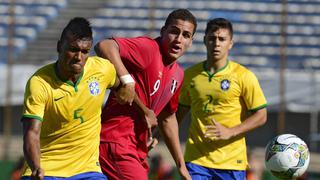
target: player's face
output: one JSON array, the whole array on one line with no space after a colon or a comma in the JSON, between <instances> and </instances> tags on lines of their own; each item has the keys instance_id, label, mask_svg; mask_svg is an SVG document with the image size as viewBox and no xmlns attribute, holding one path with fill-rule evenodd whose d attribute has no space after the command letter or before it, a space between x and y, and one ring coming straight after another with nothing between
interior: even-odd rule
<instances>
[{"instance_id":1,"label":"player's face","mask_svg":"<svg viewBox=\"0 0 320 180\"><path fill-rule=\"evenodd\" d=\"M59 54L60 68L62 69L63 73L69 75L76 74L80 74L82 73L88 57L89 57L90 50L92 46L92 40L87 38L81 39L77 39L70 37L63 40L61 41L58 46L59 50Z\"/></svg>"},{"instance_id":2,"label":"player's face","mask_svg":"<svg viewBox=\"0 0 320 180\"><path fill-rule=\"evenodd\" d=\"M191 22L178 19L176 20L175 20L170 24L166 27L161 28L161 35L162 51L165 55L166 59L172 62L176 60L183 55L188 48L192 45L194 26Z\"/></svg>"},{"instance_id":3,"label":"player's face","mask_svg":"<svg viewBox=\"0 0 320 180\"><path fill-rule=\"evenodd\" d=\"M207 49L207 53L208 59L216 61L219 60L227 60L229 51L232 47L233 45L233 41L231 38L230 33L228 29L218 29L217 31L211 32L204 36L204 42Z\"/></svg>"}]
</instances>

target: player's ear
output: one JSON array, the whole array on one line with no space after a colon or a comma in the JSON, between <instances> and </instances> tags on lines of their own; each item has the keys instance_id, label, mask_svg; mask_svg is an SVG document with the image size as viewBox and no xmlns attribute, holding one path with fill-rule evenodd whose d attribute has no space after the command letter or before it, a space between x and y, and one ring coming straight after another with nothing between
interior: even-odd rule
<instances>
[{"instance_id":1,"label":"player's ear","mask_svg":"<svg viewBox=\"0 0 320 180\"><path fill-rule=\"evenodd\" d=\"M234 44L234 43L233 39L232 39L229 46L229 50L232 49L232 48Z\"/></svg>"}]
</instances>

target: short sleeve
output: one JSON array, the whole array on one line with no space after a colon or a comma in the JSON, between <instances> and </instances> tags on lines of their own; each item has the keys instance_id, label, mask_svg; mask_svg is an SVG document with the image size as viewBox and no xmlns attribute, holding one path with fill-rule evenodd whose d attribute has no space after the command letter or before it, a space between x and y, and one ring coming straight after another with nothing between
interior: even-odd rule
<instances>
[{"instance_id":1,"label":"short sleeve","mask_svg":"<svg viewBox=\"0 0 320 180\"><path fill-rule=\"evenodd\" d=\"M116 77L117 77L116 71L114 65L107 59L102 58L97 56L92 56L94 57L89 57L92 58L97 64L96 69L99 68L101 69L104 79L103 81L105 85L105 89L107 89L113 87L116 81Z\"/></svg>"},{"instance_id":2,"label":"short sleeve","mask_svg":"<svg viewBox=\"0 0 320 180\"><path fill-rule=\"evenodd\" d=\"M250 71L246 71L248 72L244 73L241 79L242 83L241 82L242 88L242 96L245 102L248 109L249 110L253 111L256 110L263 108L267 106L267 102L261 87L256 76Z\"/></svg>"},{"instance_id":3,"label":"short sleeve","mask_svg":"<svg viewBox=\"0 0 320 180\"><path fill-rule=\"evenodd\" d=\"M117 74L116 73L115 67L108 61L108 73L109 73L108 75L110 76L110 80L108 85L107 88L109 88L113 87L116 81Z\"/></svg>"},{"instance_id":4,"label":"short sleeve","mask_svg":"<svg viewBox=\"0 0 320 180\"><path fill-rule=\"evenodd\" d=\"M48 98L48 94L46 89L42 82L39 80L37 76L32 76L29 80L26 86L25 91L24 97L23 112L23 117L25 117L37 119L42 121L43 119L45 107Z\"/></svg>"}]
</instances>

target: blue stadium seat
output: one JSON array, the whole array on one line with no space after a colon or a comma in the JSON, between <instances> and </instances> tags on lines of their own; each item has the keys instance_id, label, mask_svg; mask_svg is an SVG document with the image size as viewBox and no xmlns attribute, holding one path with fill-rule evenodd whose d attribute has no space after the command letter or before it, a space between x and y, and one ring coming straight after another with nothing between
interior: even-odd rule
<instances>
[{"instance_id":1,"label":"blue stadium seat","mask_svg":"<svg viewBox=\"0 0 320 180\"><path fill-rule=\"evenodd\" d=\"M195 35L193 46L180 61L185 67L202 60L206 57L205 48L203 44L203 38L207 20L218 17L223 17L228 19L234 24L234 36L235 44L231 54L232 58L250 67L266 67L279 68L281 39L280 36L282 19L281 15L282 7L281 1L271 0L243 0L239 1L235 0L227 0L223 1L213 0L173 0L151 1L133 0L129 3L124 0L118 0L109 2L98 10L95 17L91 19L95 33L95 40L112 36L124 36L129 37L143 35L147 34L153 37L157 36L162 25L169 12L177 8L188 8L195 14L198 20L198 29ZM306 63L306 61L320 57L319 47L320 25L319 17L320 13L320 2L316 1L308 1L308 4L301 1L292 0L287 2L287 25L286 29L287 39L286 41L287 47L288 68L304 68L305 64L311 65L317 63Z\"/></svg>"},{"instance_id":2,"label":"blue stadium seat","mask_svg":"<svg viewBox=\"0 0 320 180\"><path fill-rule=\"evenodd\" d=\"M13 43L12 48L14 57L13 58L17 57L18 54L21 50L22 49L26 47L27 41L23 38L16 37L13 39ZM0 55L0 63L5 63L7 58L7 53L9 49L8 48L8 38L6 37L1 37L0 35L0 50L1 54Z\"/></svg>"},{"instance_id":3,"label":"blue stadium seat","mask_svg":"<svg viewBox=\"0 0 320 180\"><path fill-rule=\"evenodd\" d=\"M13 10L15 15L14 18L14 54L16 58L26 47L27 43L35 39L38 33L46 27L49 21L57 17L59 10L67 5L67 0L16 0ZM0 3L0 48L1 52L5 52L0 54L0 62L2 63L6 62L7 51L8 47L7 40L10 23L12 20L10 14L10 0L2 0Z\"/></svg>"}]
</instances>

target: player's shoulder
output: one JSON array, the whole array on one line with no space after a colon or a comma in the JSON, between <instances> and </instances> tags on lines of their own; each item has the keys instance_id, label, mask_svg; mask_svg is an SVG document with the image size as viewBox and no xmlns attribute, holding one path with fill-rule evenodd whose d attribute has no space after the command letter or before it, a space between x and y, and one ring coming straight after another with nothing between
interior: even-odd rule
<instances>
[{"instance_id":1,"label":"player's shoulder","mask_svg":"<svg viewBox=\"0 0 320 180\"><path fill-rule=\"evenodd\" d=\"M155 44L157 43L156 39L154 39L148 36L137 36L137 37L121 38L116 38L114 39L121 40L125 40L131 42L136 42L140 44L140 45L151 44Z\"/></svg>"},{"instance_id":2,"label":"player's shoulder","mask_svg":"<svg viewBox=\"0 0 320 180\"><path fill-rule=\"evenodd\" d=\"M147 36L136 36L138 37L120 38L115 38L120 48L121 49L125 48L127 52L127 50L140 52L146 54L150 53L151 54L157 54L157 52L160 53L160 47L157 40ZM127 48L129 49L126 49Z\"/></svg>"},{"instance_id":3,"label":"player's shoulder","mask_svg":"<svg viewBox=\"0 0 320 180\"><path fill-rule=\"evenodd\" d=\"M204 62L206 61L201 61L203 62L200 62L189 67L185 69L184 74L185 78L184 76L185 81L190 81L194 78L198 76L204 71L205 71L204 68Z\"/></svg>"},{"instance_id":4,"label":"player's shoulder","mask_svg":"<svg viewBox=\"0 0 320 180\"><path fill-rule=\"evenodd\" d=\"M91 56L89 57L88 58L87 63L91 66L99 66L97 67L102 66L102 67L105 66L113 66L113 64L107 59L97 56Z\"/></svg>"},{"instance_id":5,"label":"player's shoulder","mask_svg":"<svg viewBox=\"0 0 320 180\"><path fill-rule=\"evenodd\" d=\"M202 71L204 71L204 65L205 61L201 61L201 62L195 64L185 69L185 74L191 74L198 73Z\"/></svg>"},{"instance_id":6,"label":"player's shoulder","mask_svg":"<svg viewBox=\"0 0 320 180\"><path fill-rule=\"evenodd\" d=\"M252 72L252 71L243 65L239 63L232 60L229 60L229 64L231 68L234 72L236 72L240 74L247 73L251 74Z\"/></svg>"},{"instance_id":7,"label":"player's shoulder","mask_svg":"<svg viewBox=\"0 0 320 180\"><path fill-rule=\"evenodd\" d=\"M158 40L156 39L154 39L148 36L138 36L140 37L136 37L140 44L146 46L151 46L151 48L155 49L158 45Z\"/></svg>"},{"instance_id":8,"label":"player's shoulder","mask_svg":"<svg viewBox=\"0 0 320 180\"><path fill-rule=\"evenodd\" d=\"M42 78L49 76L49 77L53 75L54 72L55 74L55 65L57 64L53 63L52 63L45 65L41 67L37 70L35 72L31 77L33 78L36 77L44 77Z\"/></svg>"},{"instance_id":9,"label":"player's shoulder","mask_svg":"<svg viewBox=\"0 0 320 180\"><path fill-rule=\"evenodd\" d=\"M34 73L29 79L28 82L34 84L50 84L55 77L56 77L55 72L55 63L51 63L46 65L45 65L41 67L37 70Z\"/></svg>"},{"instance_id":10,"label":"player's shoulder","mask_svg":"<svg viewBox=\"0 0 320 180\"><path fill-rule=\"evenodd\" d=\"M116 71L114 65L107 59L97 56L90 56L87 61L86 66L85 64L87 70L86 70L87 72L90 71L90 73L96 73L96 72L104 74L109 74L110 76L110 73L115 74L116 74L115 71ZM106 73L107 72L109 73Z\"/></svg>"},{"instance_id":11,"label":"player's shoulder","mask_svg":"<svg viewBox=\"0 0 320 180\"><path fill-rule=\"evenodd\" d=\"M246 67L236 62L232 61L229 62L229 63L232 69L232 73L235 74L237 74L237 78L238 77L244 81L248 81L248 79L257 79L257 78L253 71L252 71Z\"/></svg>"}]
</instances>

